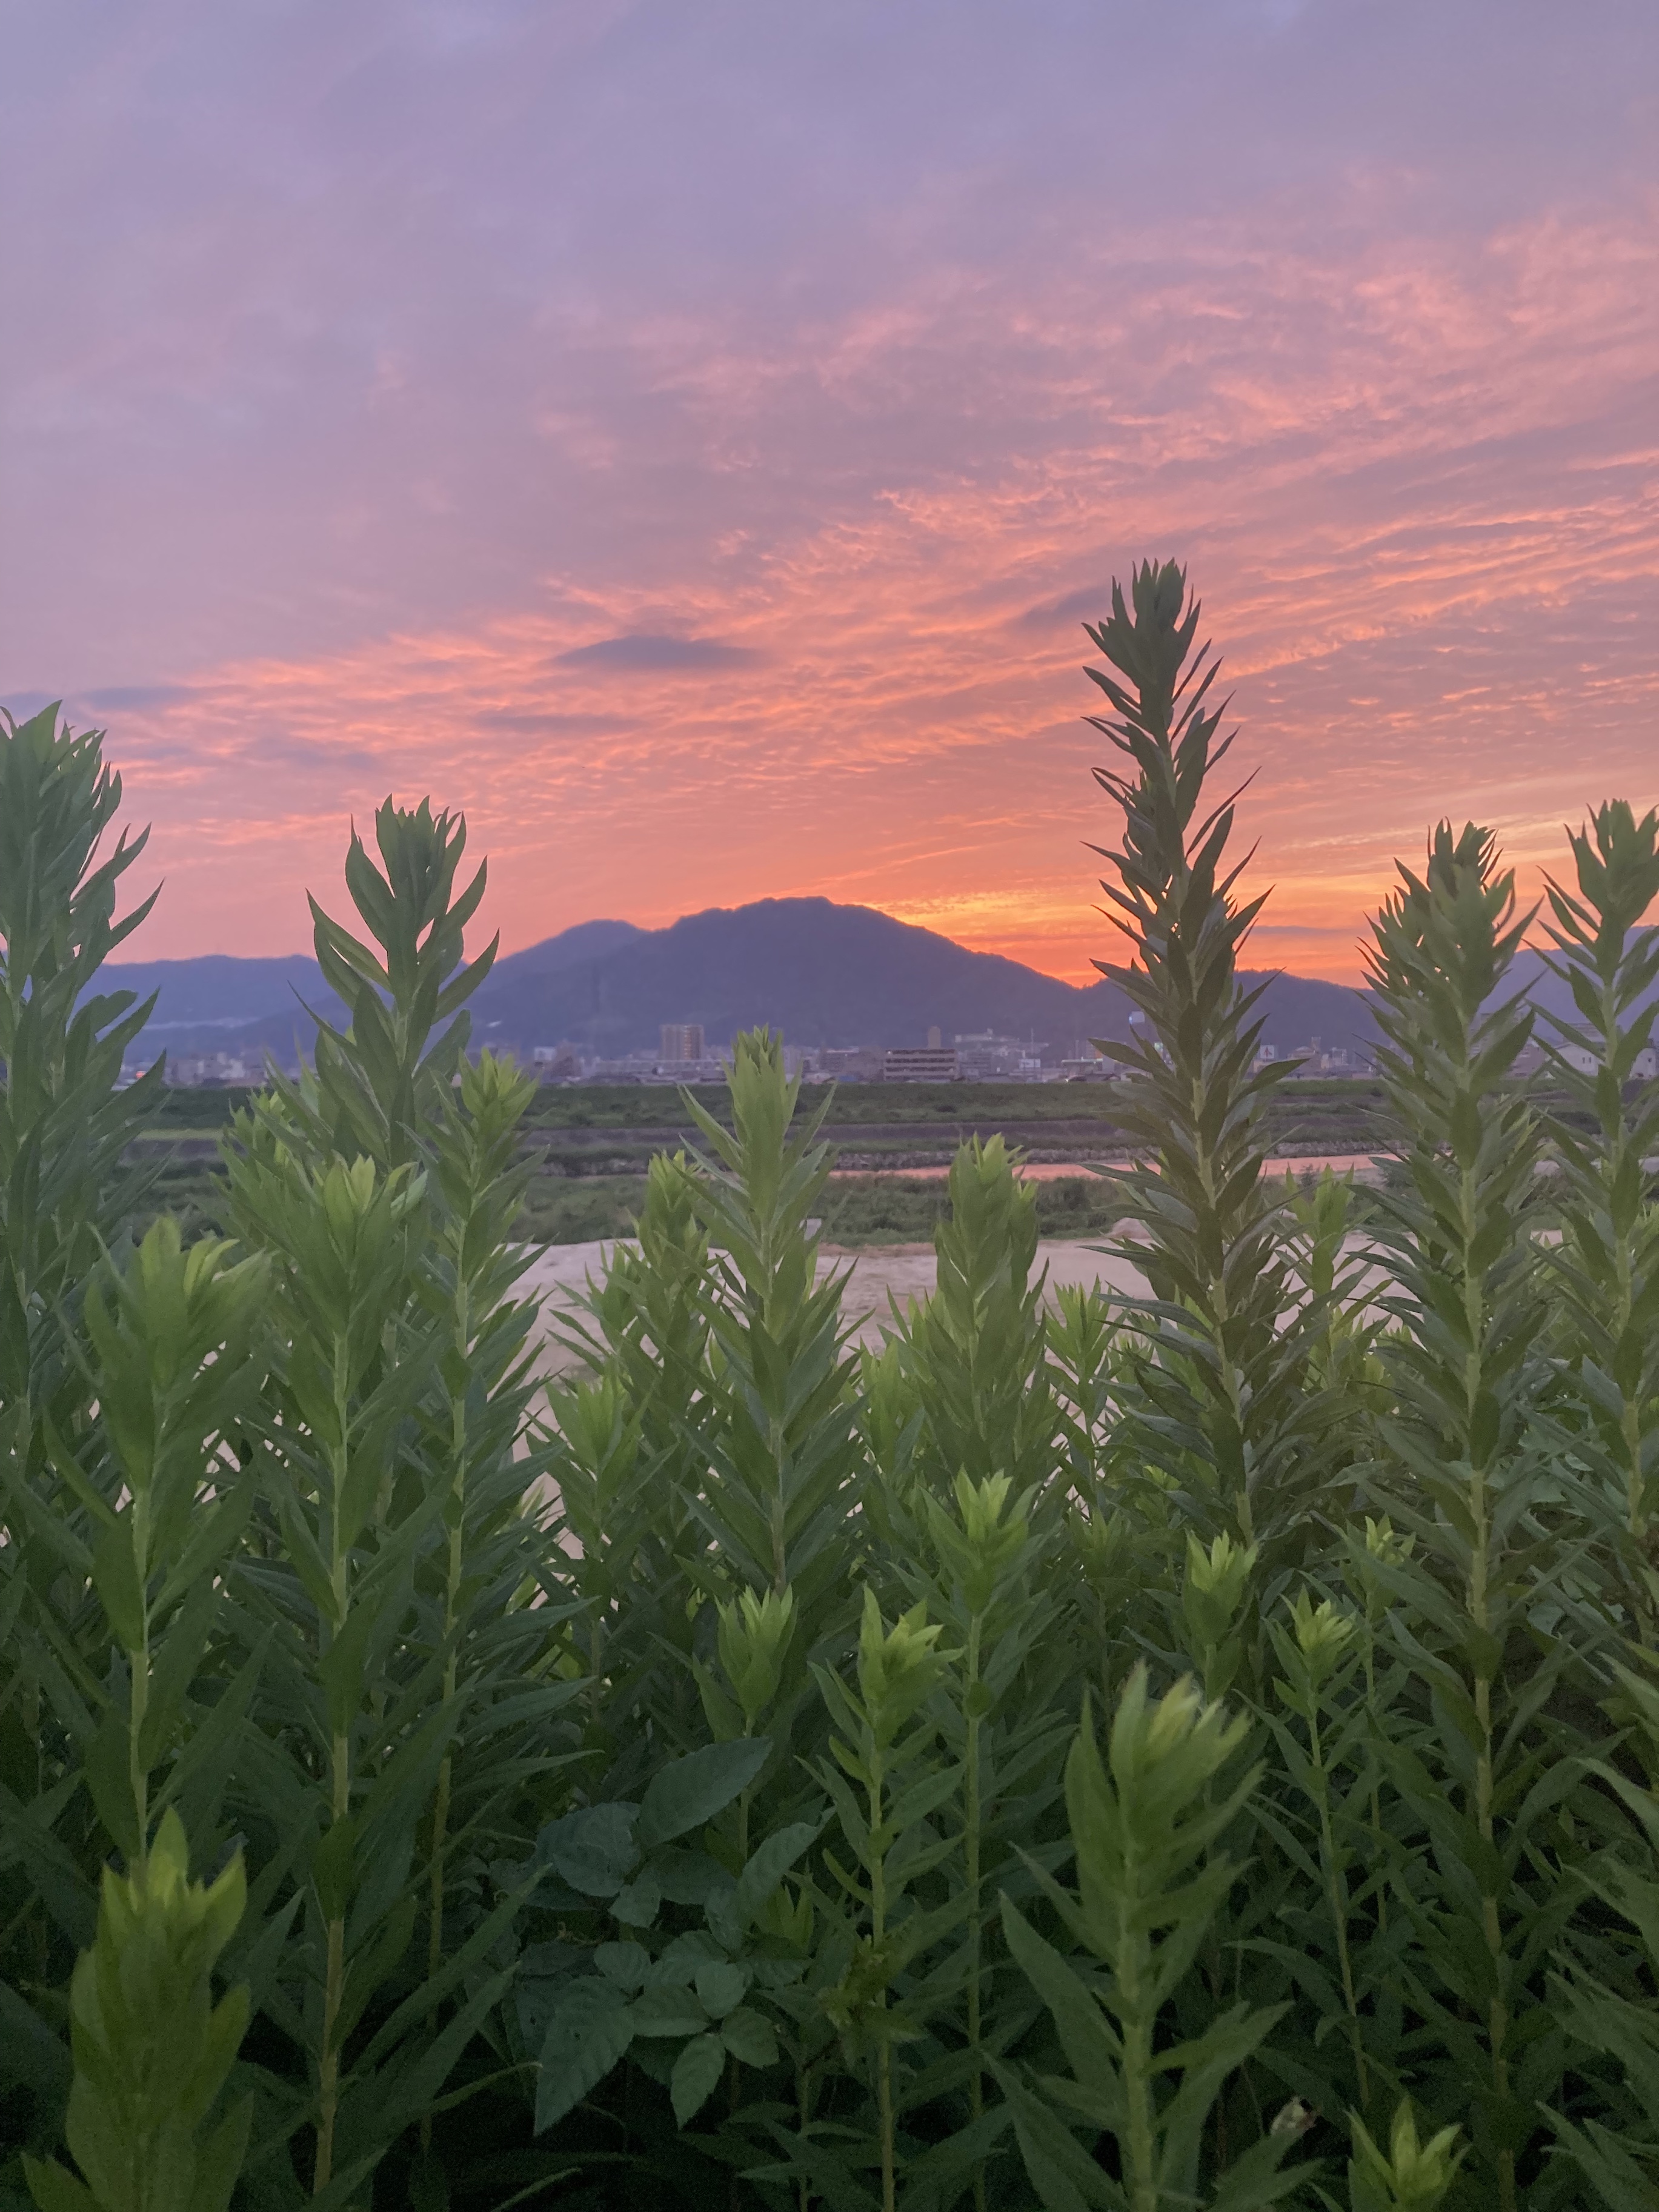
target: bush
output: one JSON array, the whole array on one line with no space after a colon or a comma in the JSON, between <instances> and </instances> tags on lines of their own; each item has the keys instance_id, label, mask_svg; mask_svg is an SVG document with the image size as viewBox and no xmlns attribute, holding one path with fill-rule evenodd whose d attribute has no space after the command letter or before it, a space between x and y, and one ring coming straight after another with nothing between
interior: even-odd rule
<instances>
[{"instance_id":1,"label":"bush","mask_svg":"<svg viewBox=\"0 0 1659 2212\"><path fill-rule=\"evenodd\" d=\"M0 2124L10 2203L222 2202L246 2205L877 2207L1561 2207L1659 2201L1656 1990L1659 1232L1643 1163L1659 1146L1652 1094L1630 1081L1652 1021L1659 819L1607 805L1578 836L1547 917L1577 1017L1550 1037L1547 1091L1513 1076L1533 1020L1502 988L1528 922L1486 834L1443 826L1373 926L1393 1170L1361 1218L1348 1185L1266 1176L1279 1071L1257 1071L1229 806L1211 791L1224 740L1182 575L1143 568L1099 631L1121 981L1144 1015L1113 1108L1146 1156L1104 1189L1148 1295L1042 1294L1039 1206L1001 1139L965 1145L937 1204L938 1291L867 1353L848 1347L839 1268L817 1276L832 1154L765 1032L739 1039L724 1113L687 1101L698 1145L653 1160L623 1243L567 1329L576 1365L544 1395L519 1244L528 1084L468 1042L463 933L485 894L453 819L386 805L345 866L360 936L317 909L318 957L352 1014L298 1082L276 1078L228 1123L209 1237L154 1212L134 1158L161 1079L114 1088L143 1009L96 989L132 841L97 859L119 784L50 714L0 733ZM189 2014L204 2056L187 2083L157 2077L169 2008Z\"/></svg>"}]
</instances>

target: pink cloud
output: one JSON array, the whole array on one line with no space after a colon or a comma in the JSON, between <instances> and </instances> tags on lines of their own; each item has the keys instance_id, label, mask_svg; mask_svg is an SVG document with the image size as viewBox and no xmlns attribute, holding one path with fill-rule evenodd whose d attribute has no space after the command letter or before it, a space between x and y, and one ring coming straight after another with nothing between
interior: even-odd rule
<instances>
[{"instance_id":1,"label":"pink cloud","mask_svg":"<svg viewBox=\"0 0 1659 2212\"><path fill-rule=\"evenodd\" d=\"M346 823L389 789L463 808L492 864L493 917L515 946L599 912L655 924L713 902L811 891L863 902L1078 979L1106 942L1082 841L1112 834L1087 768L1098 755L1079 614L1141 554L1188 558L1237 690L1240 760L1258 770L1240 819L1275 890L1260 954L1301 971L1352 977L1363 915L1438 813L1489 819L1528 870L1557 848L1559 822L1613 789L1648 802L1658 684L1659 207L1643 195L1463 236L1364 233L1352 204L1327 222L1191 221L998 271L943 266L912 290L846 312L562 318L532 435L597 508L618 500L631 516L483 603L301 651L197 656L167 698L111 711L112 744L169 886L145 950L289 951L304 943L303 885L333 892Z\"/></svg>"}]
</instances>

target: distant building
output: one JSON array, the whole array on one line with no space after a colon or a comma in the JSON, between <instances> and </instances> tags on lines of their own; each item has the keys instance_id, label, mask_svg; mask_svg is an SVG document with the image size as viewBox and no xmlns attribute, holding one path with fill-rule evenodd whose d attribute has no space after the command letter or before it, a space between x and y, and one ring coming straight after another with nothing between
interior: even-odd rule
<instances>
[{"instance_id":1,"label":"distant building","mask_svg":"<svg viewBox=\"0 0 1659 2212\"><path fill-rule=\"evenodd\" d=\"M954 1048L934 1047L890 1048L884 1056L881 1078L886 1082L950 1082L958 1079L958 1055Z\"/></svg>"},{"instance_id":2,"label":"distant building","mask_svg":"<svg viewBox=\"0 0 1659 2212\"><path fill-rule=\"evenodd\" d=\"M1589 1048L1569 1043L1561 1048L1561 1059L1578 1074L1594 1075L1601 1065L1599 1055ZM1659 1065L1659 1056L1652 1048L1646 1048L1638 1054L1632 1066L1630 1080L1644 1081L1652 1079ZM1546 1056L1540 1046L1528 1046L1516 1060L1516 1073L1532 1072L1533 1068L1543 1065ZM1535 1052L1538 1057L1531 1067L1522 1070L1521 1062Z\"/></svg>"},{"instance_id":3,"label":"distant building","mask_svg":"<svg viewBox=\"0 0 1659 2212\"><path fill-rule=\"evenodd\" d=\"M242 1057L219 1053L203 1055L168 1056L165 1078L171 1087L220 1087L258 1085L264 1080L264 1067L253 1060Z\"/></svg>"},{"instance_id":4,"label":"distant building","mask_svg":"<svg viewBox=\"0 0 1659 2212\"><path fill-rule=\"evenodd\" d=\"M539 1082L567 1082L580 1079L582 1073L582 1064L576 1047L567 1040L554 1046L538 1046L533 1048L532 1061Z\"/></svg>"},{"instance_id":5,"label":"distant building","mask_svg":"<svg viewBox=\"0 0 1659 2212\"><path fill-rule=\"evenodd\" d=\"M703 1085L721 1084L726 1080L729 1060L714 1054L706 1054L698 1059L672 1061L657 1060L641 1079L649 1084L680 1085Z\"/></svg>"},{"instance_id":6,"label":"distant building","mask_svg":"<svg viewBox=\"0 0 1659 2212\"><path fill-rule=\"evenodd\" d=\"M704 1031L702 1024L665 1024L660 1027L659 1062L665 1066L676 1063L702 1061L705 1056Z\"/></svg>"},{"instance_id":7,"label":"distant building","mask_svg":"<svg viewBox=\"0 0 1659 2212\"><path fill-rule=\"evenodd\" d=\"M1375 1072L1370 1059L1357 1048L1324 1046L1317 1036L1285 1057L1296 1064L1291 1073L1304 1078L1318 1076L1357 1079L1367 1078Z\"/></svg>"},{"instance_id":8,"label":"distant building","mask_svg":"<svg viewBox=\"0 0 1659 2212\"><path fill-rule=\"evenodd\" d=\"M1035 1042L1028 1043L988 1032L958 1034L954 1040L963 1079L979 1081L1041 1081L1045 1079L1042 1054L1047 1047Z\"/></svg>"},{"instance_id":9,"label":"distant building","mask_svg":"<svg viewBox=\"0 0 1659 2212\"><path fill-rule=\"evenodd\" d=\"M939 1025L933 1024L929 1026L927 1042L929 1050L939 1051L942 1045L942 1034Z\"/></svg>"},{"instance_id":10,"label":"distant building","mask_svg":"<svg viewBox=\"0 0 1659 2212\"><path fill-rule=\"evenodd\" d=\"M872 1047L825 1047L816 1054L815 1074L818 1080L874 1081L882 1079L884 1057L880 1048Z\"/></svg>"}]
</instances>

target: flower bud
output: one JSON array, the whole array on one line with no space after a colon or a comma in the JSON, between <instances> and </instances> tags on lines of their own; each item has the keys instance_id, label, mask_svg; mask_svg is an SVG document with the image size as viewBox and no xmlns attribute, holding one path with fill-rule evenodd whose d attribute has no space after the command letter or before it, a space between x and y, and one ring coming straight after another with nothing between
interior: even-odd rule
<instances>
[{"instance_id":1,"label":"flower bud","mask_svg":"<svg viewBox=\"0 0 1659 2212\"><path fill-rule=\"evenodd\" d=\"M719 1607L718 1646L721 1664L743 1711L746 1731L751 1731L757 1720L775 1696L781 1679L781 1661L793 1632L796 1608L792 1589L786 1589L781 1594L769 1590L761 1599L745 1589L735 1601Z\"/></svg>"},{"instance_id":2,"label":"flower bud","mask_svg":"<svg viewBox=\"0 0 1659 2212\"><path fill-rule=\"evenodd\" d=\"M1449 2191L1464 2152L1456 2147L1459 2129L1448 2125L1426 2142L1420 2141L1410 2100L1406 2098L1396 2111L1387 2157L1379 2149L1356 2114L1351 2117L1353 2155L1348 2166L1352 2212L1436 2212Z\"/></svg>"}]
</instances>

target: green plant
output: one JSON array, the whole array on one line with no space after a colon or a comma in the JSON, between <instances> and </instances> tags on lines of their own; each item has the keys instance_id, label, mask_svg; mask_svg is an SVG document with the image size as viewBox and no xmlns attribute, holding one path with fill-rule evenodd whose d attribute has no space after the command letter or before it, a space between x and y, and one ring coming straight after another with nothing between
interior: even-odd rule
<instances>
[{"instance_id":1,"label":"green plant","mask_svg":"<svg viewBox=\"0 0 1659 2212\"><path fill-rule=\"evenodd\" d=\"M1375 922L1370 964L1384 1047L1378 1057L1401 1127L1401 1173L1384 1198L1376 1234L1395 1285L1382 1303L1401 1325L1379 1346L1395 1405L1377 1424L1382 1444L1406 1478L1382 1486L1390 1512L1414 1537L1413 1555L1371 1567L1398 1601L1389 1626L1431 1698L1439 1728L1419 1751L1393 1744L1389 1768L1433 1844L1401 1893L1422 1935L1414 1995L1458 2057L1457 2074L1474 2107L1474 2156L1504 2212L1517 2204L1516 2163L1561 2059L1539 2004L1534 1962L1564 1900L1558 1887L1537 1877L1547 1821L1571 1772L1551 1743L1546 1705L1573 1650L1548 1629L1540 1598L1560 1580L1564 1526L1534 1347L1544 1321L1538 1242L1538 1121L1525 1091L1508 1079L1533 1024L1530 1011L1502 988L1528 923L1487 832L1439 825L1422 877L1401 866L1401 887Z\"/></svg>"},{"instance_id":2,"label":"green plant","mask_svg":"<svg viewBox=\"0 0 1659 2212\"><path fill-rule=\"evenodd\" d=\"M524 1181L513 1147L530 1086L489 1055L464 1066L465 1015L434 1046L430 1033L483 975L487 959L460 971L461 925L476 904L483 875L447 905L465 831L445 817L386 806L376 819L384 878L354 839L347 879L385 963L317 909L319 958L351 968L360 1003L350 1030L329 1034L301 1081L280 1085L233 1123L226 1149L231 1218L247 1244L270 1256L276 1355L258 1422L263 1554L240 1579L244 1639L269 1650L274 1736L250 1772L240 1807L271 1850L266 1872L294 1929L259 1992L267 2020L306 2060L303 2089L287 2068L269 2074L253 2165L276 2174L295 2134L309 2129L311 2191L343 2198L418 2124L424 2166L432 2161L429 2106L512 1979L500 1953L524 1899L511 1879L485 1887L477 1846L514 1799L570 1754L553 1733L554 1717L577 1692L553 1671L566 1606L541 1606L540 1543L526 1502L545 1455L523 1455L535 1385L527 1346L534 1310L512 1296L524 1262L509 1241ZM407 1966L423 1917L425 1972Z\"/></svg>"},{"instance_id":3,"label":"green plant","mask_svg":"<svg viewBox=\"0 0 1659 2212\"><path fill-rule=\"evenodd\" d=\"M933 1589L940 1613L962 1641L952 1686L959 1693L934 1701L946 1744L959 1777L960 1888L966 1905L963 2031L968 2064L967 2138L975 2149L973 2186L976 2209L988 2202L984 2154L995 2130L986 2125L984 2060L988 1999L995 1990L994 1963L988 1954L987 1884L1001 1877L1024 1887L1014 1853L1024 1844L1036 1844L1054 1792L1053 1775L1067 1724L1054 1711L1054 1672L1046 1680L1034 1660L1059 1622L1060 1608L1033 1573L1045 1547L1034 1545L1029 1523L1031 1492L1014 1493L1011 1477L1000 1474L975 1485L963 1473L955 1481L955 1515L931 1497L927 1501L932 1544L939 1569Z\"/></svg>"},{"instance_id":4,"label":"green plant","mask_svg":"<svg viewBox=\"0 0 1659 2212\"><path fill-rule=\"evenodd\" d=\"M1386 2155L1356 2118L1352 2123L1353 2154L1348 2170L1350 2212L1435 2212L1446 2198L1464 2153L1457 2145L1457 2129L1446 2126L1425 2142L1420 2137L1409 2100L1402 2100L1396 2112Z\"/></svg>"},{"instance_id":5,"label":"green plant","mask_svg":"<svg viewBox=\"0 0 1659 2212\"><path fill-rule=\"evenodd\" d=\"M938 1494L946 1495L959 1472L978 1481L1001 1474L1024 1488L1039 1483L1048 1473L1054 1421L1043 1305L1044 1274L1032 1275L1038 1243L1035 1187L1018 1180L1019 1158L995 1135L987 1144L972 1138L957 1153L949 1176L950 1214L935 1230L936 1286L932 1297L895 1322L911 1399L922 1415L914 1467Z\"/></svg>"},{"instance_id":6,"label":"green plant","mask_svg":"<svg viewBox=\"0 0 1659 2212\"><path fill-rule=\"evenodd\" d=\"M859 1637L855 1690L827 1668L816 1671L836 1731L818 1775L836 1808L851 1869L827 1852L824 1863L852 1910L839 1945L846 1960L840 1979L823 1999L853 2063L869 2063L875 2077L882 2212L895 2212L898 2160L894 2075L894 2046L915 2032L903 2006L893 2001L894 1985L912 1961L960 1922L973 1899L958 1896L930 1911L914 1894L916 1883L951 1852L951 1839L939 1832L933 1818L953 1793L956 1776L932 1756L938 1727L923 1713L947 1662L937 1648L941 1626L927 1622L925 1606L917 1606L887 1626L872 1590L866 1587Z\"/></svg>"},{"instance_id":7,"label":"green plant","mask_svg":"<svg viewBox=\"0 0 1659 2212\"><path fill-rule=\"evenodd\" d=\"M469 1038L466 1002L491 956L465 957L484 891L452 817L387 805L348 855L350 926L314 908L320 958L349 1007L305 1071L236 1101L190 1220L165 1218L179 1164L130 1164L140 1129L208 1127L204 1103L115 1085L142 1009L97 988L131 839L99 857L119 795L98 746L46 720L0 732L0 2203L61 2151L100 1905L173 1864L246 1865L246 1905L216 1956L246 1993L247 2036L191 2109L198 2185L242 2212L410 2201L416 2212L487 2212L556 2197L605 2212L901 2212L1335 2201L1357 2212L1651 2204L1656 2029L1651 1538L1651 1091L1641 1084L1659 826L1614 805L1593 815L1549 909L1575 1010L1541 1084L1519 1079L1514 890L1481 832L1441 830L1376 924L1373 973L1384 1069L1364 1093L1263 1079L1239 961L1250 921L1212 777L1227 750L1180 572L1151 568L1099 629L1126 837L1111 859L1139 1030L1110 1097L1142 1160L1097 1189L1153 1294L1050 1293L1034 1258L1042 1206L985 1114L1074 1115L1049 1093L801 1098L769 1034L738 1039L729 1085L695 1100L542 1092ZM939 1286L868 1352L849 1348L844 1269L824 1264L831 1133L882 1115L960 1121L966 1143L933 1194ZM596 1117L638 1131L684 1115L702 1148L638 1156L636 1231L551 1327L567 1372L548 1388L526 1267L538 1127ZM1385 1190L1264 1181L1293 1109L1386 1146ZM149 2028L123 2014L107 2069L141 2063Z\"/></svg>"},{"instance_id":8,"label":"green plant","mask_svg":"<svg viewBox=\"0 0 1659 2212\"><path fill-rule=\"evenodd\" d=\"M1289 1064L1254 1065L1261 1024L1250 1018L1263 987L1246 992L1237 981L1237 957L1262 902L1234 902L1239 866L1226 866L1235 800L1215 801L1211 780L1234 740L1218 738L1224 707L1206 705L1220 665L1194 647L1200 612L1177 565L1146 563L1133 572L1132 613L1115 583L1112 617L1087 633L1118 674L1090 669L1116 715L1089 718L1127 763L1094 775L1124 817L1121 850L1101 849L1119 880L1103 882L1110 916L1129 943L1128 963L1095 963L1132 1001L1134 1042L1097 1042L1127 1073L1115 1088L1114 1115L1146 1159L1115 1179L1123 1214L1139 1233L1124 1254L1147 1275L1154 1301L1139 1310L1147 1341L1138 1378L1147 1411L1138 1422L1141 1453L1194 1493L1193 1513L1218 1521L1244 1545L1279 1538L1296 1525L1321 1468L1320 1433L1329 1408L1308 1377L1308 1336L1316 1334L1317 1301L1297 1298L1286 1262L1284 1199L1264 1177L1266 1109Z\"/></svg>"},{"instance_id":9,"label":"green plant","mask_svg":"<svg viewBox=\"0 0 1659 2212\"><path fill-rule=\"evenodd\" d=\"M226 2212L242 2162L252 2116L246 2098L202 2134L231 2071L249 2019L248 1991L240 1985L213 2004L211 1971L244 1913L246 1886L240 1858L234 1858L210 1887L188 1880L188 1846L178 1814L168 1810L150 1847L127 1878L105 1871L95 1942L76 1964L70 1993L74 2072L65 2132L83 2180L52 2160L24 2160L29 2189L43 2212Z\"/></svg>"},{"instance_id":10,"label":"green plant","mask_svg":"<svg viewBox=\"0 0 1659 2212\"><path fill-rule=\"evenodd\" d=\"M1551 1996L1572 2036L1581 2065L1610 2067L1612 2078L1595 2081L1595 2094L1582 2100L1576 2116L1555 2116L1557 2140L1612 2212L1647 2212L1659 2195L1659 1804L1651 1790L1608 1759L1596 1759L1589 1769L1628 1817L1628 1826L1584 1866L1581 1879L1610 1917L1604 1927L1580 1924L1558 1954L1559 1972L1551 1977ZM1649 1768L1659 1751L1659 1692L1650 1679L1621 1668L1620 1686Z\"/></svg>"},{"instance_id":11,"label":"green plant","mask_svg":"<svg viewBox=\"0 0 1659 2212\"><path fill-rule=\"evenodd\" d=\"M124 830L100 859L100 846L121 805L121 779L104 764L101 732L71 733L52 707L20 725L0 717L0 1766L8 1810L27 1825L0 1840L6 1972L44 1981L60 1978L94 1929L97 1865L76 1799L79 1773L103 1718L106 1646L97 1603L87 1601L89 1565L104 1514L117 1510L120 1480L109 1464L79 1322L86 1285L143 1195L143 1173L124 1165L125 1148L155 1115L163 1072L159 1063L136 1085L120 1088L122 1062L154 1004L97 988L101 964L146 918L154 896L117 921L116 898L147 841ZM35 2084L44 2093L58 2070L49 2063Z\"/></svg>"},{"instance_id":12,"label":"green plant","mask_svg":"<svg viewBox=\"0 0 1659 2212\"><path fill-rule=\"evenodd\" d=\"M149 1231L122 1275L108 1266L94 1273L84 1302L100 1419L122 1488L112 1504L85 1475L66 1449L54 1454L54 1465L98 1530L86 1568L125 1662L125 1684L118 1686L87 1755L86 1780L106 1827L129 1863L141 1865L150 1844L150 1775L175 1742L182 1707L202 1667L217 1615L223 1568L240 1542L253 1504L253 1486L230 1449L262 1380L252 1341L257 1306L267 1290L267 1270L257 1257L228 1267L224 1243L204 1238L184 1251L175 1222L163 1216ZM215 1796L223 1782L224 1742L205 1731L172 1773L161 1802L202 1775L204 1751L215 1745Z\"/></svg>"},{"instance_id":13,"label":"green plant","mask_svg":"<svg viewBox=\"0 0 1659 2212\"><path fill-rule=\"evenodd\" d=\"M687 1502L719 1550L725 1569L757 1589L793 1589L809 1638L839 1595L836 1585L847 1569L842 1544L859 1462L848 1389L854 1363L843 1356L840 1278L815 1273L822 1195L831 1165L827 1146L817 1140L827 1100L795 1134L791 1130L799 1084L783 1078L781 1040L763 1030L736 1039L731 1072L732 1129L729 1133L687 1093L685 1101L713 1154L701 1167L695 1189L702 1225L721 1255L713 1261L706 1311L714 1362L698 1436L707 1469Z\"/></svg>"},{"instance_id":14,"label":"green plant","mask_svg":"<svg viewBox=\"0 0 1659 2212\"><path fill-rule=\"evenodd\" d=\"M1651 1202L1644 1164L1659 1144L1659 1094L1650 1088L1629 1095L1639 1059L1650 1045L1656 1011L1650 994L1659 975L1659 931L1637 927L1659 892L1659 814L1637 820L1627 803L1613 802L1597 810L1587 828L1571 836L1577 892L1549 881L1555 973L1570 986L1577 1019L1554 1023L1560 1042L1549 1047L1553 1075L1565 1094L1568 1111L1552 1117L1550 1133L1565 1185L1562 1243L1551 1249L1562 1333L1558 1347L1576 1383L1604 1480L1631 1620L1643 1642L1653 1644L1658 1589L1648 1528L1659 1495L1659 1216Z\"/></svg>"},{"instance_id":15,"label":"green plant","mask_svg":"<svg viewBox=\"0 0 1659 2212\"><path fill-rule=\"evenodd\" d=\"M1004 1897L1003 1917L1011 1952L1047 2005L1070 2074L1028 2077L1012 2067L999 2069L1028 2170L1043 2203L1054 2212L1094 2204L1143 2212L1203 2201L1218 2209L1271 2203L1296 2185L1297 2176L1279 2172L1288 2138L1270 2132L1231 2163L1208 2197L1199 2195L1206 2124L1227 2076L1255 2049L1279 2014L1238 2003L1219 2014L1200 2036L1170 2045L1159 2035L1160 2017L1186 1978L1240 1869L1215 1847L1246 1803L1260 1777L1254 1770L1218 1795L1212 1787L1243 1743L1249 1724L1206 1704L1189 1679L1151 1702L1144 1670L1137 1669L1122 1692L1103 1762L1087 1713L1066 1764L1066 1803L1080 1885L1075 1897L1045 1878L1042 1887L1064 1928L1107 1972L1087 1979ZM1121 2180L1114 2183L1073 2131L1079 2124L1115 2143Z\"/></svg>"}]
</instances>

